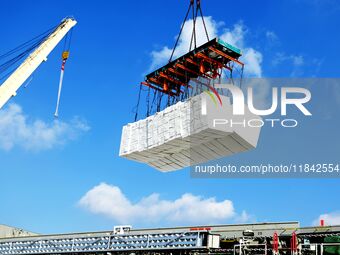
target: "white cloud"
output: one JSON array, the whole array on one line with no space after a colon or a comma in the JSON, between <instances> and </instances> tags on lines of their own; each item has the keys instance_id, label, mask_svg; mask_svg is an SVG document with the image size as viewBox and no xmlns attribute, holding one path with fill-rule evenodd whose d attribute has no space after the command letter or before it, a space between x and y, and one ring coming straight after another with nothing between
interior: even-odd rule
<instances>
[{"instance_id":1,"label":"white cloud","mask_svg":"<svg viewBox=\"0 0 340 255\"><path fill-rule=\"evenodd\" d=\"M330 213L326 213L319 216L318 219L317 219L313 221L313 225L318 225L320 224L320 220L323 219L325 223L325 225L340 225L340 212L332 212Z\"/></svg>"},{"instance_id":2,"label":"white cloud","mask_svg":"<svg viewBox=\"0 0 340 255\"><path fill-rule=\"evenodd\" d=\"M278 53L277 53L273 60L273 64L276 65L277 65L281 64L285 62L289 62L293 64L296 67L302 66L303 65L305 61L304 62L304 57L301 55L293 55L295 54L288 55L282 52Z\"/></svg>"},{"instance_id":3,"label":"white cloud","mask_svg":"<svg viewBox=\"0 0 340 255\"><path fill-rule=\"evenodd\" d=\"M58 145L65 144L67 141L75 139L82 133L89 130L89 126L83 121L76 117L69 122L66 122L55 120L50 123L45 122L42 120L37 120L31 121L23 112L22 108L16 104L10 104L8 107L0 111L0 149L9 150L16 146L33 151L37 151L50 149Z\"/></svg>"},{"instance_id":4,"label":"white cloud","mask_svg":"<svg viewBox=\"0 0 340 255\"><path fill-rule=\"evenodd\" d=\"M162 47L164 48L160 51L154 51L151 53L152 57L152 63L150 69L155 69L163 64L165 64L169 59L171 55L172 51L172 50L167 47Z\"/></svg>"},{"instance_id":5,"label":"white cloud","mask_svg":"<svg viewBox=\"0 0 340 255\"><path fill-rule=\"evenodd\" d=\"M305 66L305 59L302 55L288 54L287 54L283 52L280 52L276 54L277 55L273 58L272 63L275 67L276 66L283 64L287 66L291 66L292 68L292 70L290 74L291 77L296 77L300 76L304 74L304 70L301 68Z\"/></svg>"},{"instance_id":6,"label":"white cloud","mask_svg":"<svg viewBox=\"0 0 340 255\"><path fill-rule=\"evenodd\" d=\"M245 47L244 42L244 38L247 32L247 31L242 22L238 22L240 23L236 23L233 27L233 29L225 28L224 27L223 32L220 36L220 38L226 42L238 47L243 48Z\"/></svg>"},{"instance_id":7,"label":"white cloud","mask_svg":"<svg viewBox=\"0 0 340 255\"><path fill-rule=\"evenodd\" d=\"M242 49L243 54L241 60L245 65L245 75L253 77L262 77L262 66L261 66L263 58L262 54L258 51L251 47L247 47L245 42L245 38L248 32L246 28L242 22L234 24L233 29L229 29L225 28L220 36L220 38L223 40Z\"/></svg>"},{"instance_id":8,"label":"white cloud","mask_svg":"<svg viewBox=\"0 0 340 255\"><path fill-rule=\"evenodd\" d=\"M173 59L174 59L188 52L189 51L192 34L193 24L192 20L187 20L184 24L183 30L174 54ZM166 46L159 51L155 51L151 52L152 59L152 63L150 69L154 69L162 65L166 64L170 57L172 52L172 49ZM207 38L205 32L203 24L199 18L195 25L196 29L196 41L197 47L207 42ZM205 17L205 21L208 34L211 39L217 36L217 30L220 25L213 20L212 17ZM192 48L194 47L192 44Z\"/></svg>"},{"instance_id":9,"label":"white cloud","mask_svg":"<svg viewBox=\"0 0 340 255\"><path fill-rule=\"evenodd\" d=\"M204 17L210 40L218 36L223 40L242 49L243 55L241 59L245 64L245 75L255 77L262 77L262 54L258 51L251 47L247 46L245 39L248 32L246 28L242 22L236 23L231 29L223 27L223 23L217 22L211 17ZM184 25L183 31L174 55L174 58L178 57L189 51L192 32L192 20L188 20ZM151 53L152 59L151 70L162 65L166 64L170 57L172 50L166 46L159 51L154 51ZM204 44L207 40L201 19L198 19L196 24L197 46Z\"/></svg>"},{"instance_id":10,"label":"white cloud","mask_svg":"<svg viewBox=\"0 0 340 255\"><path fill-rule=\"evenodd\" d=\"M270 79L262 78L252 78L248 79L244 79L242 85L243 90L246 91L248 87L252 87L253 91L253 98L254 106L259 109L268 109L272 103L272 98L269 96L272 96L271 89L272 91L272 86L274 85Z\"/></svg>"},{"instance_id":11,"label":"white cloud","mask_svg":"<svg viewBox=\"0 0 340 255\"><path fill-rule=\"evenodd\" d=\"M304 64L304 60L303 56L299 55L297 56L290 56L292 57L292 61L294 66L300 66Z\"/></svg>"},{"instance_id":12,"label":"white cloud","mask_svg":"<svg viewBox=\"0 0 340 255\"><path fill-rule=\"evenodd\" d=\"M274 42L278 42L278 37L275 32L271 31L267 31L266 33L266 37L269 41Z\"/></svg>"},{"instance_id":13,"label":"white cloud","mask_svg":"<svg viewBox=\"0 0 340 255\"><path fill-rule=\"evenodd\" d=\"M164 222L182 224L206 224L219 223L227 221L245 221L249 219L248 215L245 211L239 215L236 213L232 201L228 200L217 201L215 197L205 198L186 193L176 199L172 200L161 199L159 194L154 193L136 202L130 201L118 186L109 185L105 183L101 183L90 190L82 197L78 203L79 205L92 213L102 215L110 218L120 224L130 224L138 222L139 224L148 223L146 224Z\"/></svg>"},{"instance_id":14,"label":"white cloud","mask_svg":"<svg viewBox=\"0 0 340 255\"><path fill-rule=\"evenodd\" d=\"M236 217L235 221L239 223L247 223L254 222L256 221L254 217L255 216L249 215L246 211L242 211L241 214L240 214Z\"/></svg>"},{"instance_id":15,"label":"white cloud","mask_svg":"<svg viewBox=\"0 0 340 255\"><path fill-rule=\"evenodd\" d=\"M253 76L257 77L261 77L262 75L262 66L261 68L262 60L262 54L252 48L245 48L243 54L243 61L245 65L245 75Z\"/></svg>"}]
</instances>

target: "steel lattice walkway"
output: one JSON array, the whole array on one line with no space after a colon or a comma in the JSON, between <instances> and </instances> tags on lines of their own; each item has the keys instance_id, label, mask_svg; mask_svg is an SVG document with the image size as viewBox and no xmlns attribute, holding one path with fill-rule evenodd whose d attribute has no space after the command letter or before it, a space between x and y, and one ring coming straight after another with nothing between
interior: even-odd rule
<instances>
[{"instance_id":1,"label":"steel lattice walkway","mask_svg":"<svg viewBox=\"0 0 340 255\"><path fill-rule=\"evenodd\" d=\"M198 231L196 232L173 233L153 234L143 234L135 235L131 234L123 235L114 235L102 234L87 236L75 235L67 235L49 236L18 238L11 240L6 239L0 240L0 254L6 254L10 255L19 254L58 254L65 253L114 252L135 251L146 250L151 251L174 250L185 250L189 249L194 250L208 249L207 240L209 233Z\"/></svg>"}]
</instances>

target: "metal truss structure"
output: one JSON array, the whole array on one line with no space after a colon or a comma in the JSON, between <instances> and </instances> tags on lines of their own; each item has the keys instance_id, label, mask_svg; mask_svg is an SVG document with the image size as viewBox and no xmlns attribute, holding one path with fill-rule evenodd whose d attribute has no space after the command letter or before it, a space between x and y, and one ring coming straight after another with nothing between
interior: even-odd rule
<instances>
[{"instance_id":1,"label":"metal truss structure","mask_svg":"<svg viewBox=\"0 0 340 255\"><path fill-rule=\"evenodd\" d=\"M0 238L0 255L34 254L63 255L163 255L273 255L340 255L340 226L324 226L300 228L298 222L284 222L282 223L265 223L226 225L144 229L129 229L125 232L96 232L50 235L39 235L27 237Z\"/></svg>"},{"instance_id":2,"label":"metal truss structure","mask_svg":"<svg viewBox=\"0 0 340 255\"><path fill-rule=\"evenodd\" d=\"M85 236L81 234L65 235L18 238L15 240L0 240L0 254L12 255L17 254L49 254L82 253L107 252L144 251L181 250L191 249L189 250L200 250L208 249L209 245L207 241L209 236L208 232L195 231L197 232L177 232L169 233L141 234L137 235L133 234L116 235L100 234L88 236Z\"/></svg>"}]
</instances>

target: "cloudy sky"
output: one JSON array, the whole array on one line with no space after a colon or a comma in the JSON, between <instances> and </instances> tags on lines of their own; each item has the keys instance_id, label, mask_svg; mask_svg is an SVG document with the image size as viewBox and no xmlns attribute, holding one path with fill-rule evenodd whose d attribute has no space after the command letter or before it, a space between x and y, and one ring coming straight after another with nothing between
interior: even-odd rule
<instances>
[{"instance_id":1,"label":"cloudy sky","mask_svg":"<svg viewBox=\"0 0 340 255\"><path fill-rule=\"evenodd\" d=\"M133 121L133 108L136 103L139 84L145 74L168 60L189 1L151 1L98 1L94 3L80 1L36 2L14 1L2 4L2 9L7 11L0 17L1 34L0 55L14 47L55 25L65 16L74 16L78 22L73 34L70 58L67 62L59 120L53 118L59 75L62 46L58 46L46 62L35 72L27 88L21 89L16 97L0 111L0 224L7 224L42 233L111 229L115 224L130 224L136 227L151 227L202 224L298 220L303 225L317 224L322 217L329 224L340 224L340 209L339 204L340 180L320 179L191 179L188 169L166 174L161 173L147 166L118 157L122 125ZM217 36L242 49L246 77L338 77L339 58L338 35L333 32L338 30L340 6L337 0L319 1L290 0L284 1L237 1L230 5L229 1L209 0L202 3L210 38ZM339 123L340 89L336 83L311 88L313 98L311 108L314 117L303 122L296 130L274 129L263 129L258 149L232 158L232 162L254 162L311 161L317 163L339 163L340 150L338 128ZM189 47L191 22L185 25L175 56L185 53ZM198 44L205 43L202 25L198 23ZM268 88L263 88L263 101L267 98Z\"/></svg>"}]
</instances>

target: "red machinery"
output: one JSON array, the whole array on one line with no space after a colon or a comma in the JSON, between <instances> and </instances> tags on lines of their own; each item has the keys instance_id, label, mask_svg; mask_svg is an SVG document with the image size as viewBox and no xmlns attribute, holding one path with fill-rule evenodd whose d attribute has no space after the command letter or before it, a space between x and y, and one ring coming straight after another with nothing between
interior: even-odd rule
<instances>
[{"instance_id":1,"label":"red machinery","mask_svg":"<svg viewBox=\"0 0 340 255\"><path fill-rule=\"evenodd\" d=\"M144 82L142 84L156 90L171 96L178 96L183 92L182 87L187 88L190 86L189 81L200 77L213 80L221 76L222 70L225 69L232 71L232 66L229 62L237 63L242 67L245 65L238 60L241 55L241 51L235 47L225 42L218 38L216 38L172 61L166 65L147 75Z\"/></svg>"},{"instance_id":2,"label":"red machinery","mask_svg":"<svg viewBox=\"0 0 340 255\"><path fill-rule=\"evenodd\" d=\"M273 236L273 250L274 254L278 254L279 244L278 235L276 231Z\"/></svg>"},{"instance_id":3,"label":"red machinery","mask_svg":"<svg viewBox=\"0 0 340 255\"><path fill-rule=\"evenodd\" d=\"M291 253L293 254L297 254L298 248L298 242L296 233L295 230L292 234L291 243Z\"/></svg>"},{"instance_id":4,"label":"red machinery","mask_svg":"<svg viewBox=\"0 0 340 255\"><path fill-rule=\"evenodd\" d=\"M218 38L210 40L206 27L201 7L201 0L190 0L190 4L169 60L167 64L152 72L146 75L145 80L140 84L140 88L136 110L135 121L137 119L139 104L144 85L147 87L146 104L146 117L155 112L160 111L162 107L169 106L192 96L198 94L207 89L212 89L214 83L216 79L220 82L222 78L234 78L233 74L234 66L239 65L239 78L242 78L244 64L238 60L241 55L241 50ZM192 28L190 46L188 45L189 52L173 60L173 57L182 32L190 13L192 13ZM200 13L203 24L207 41L204 45L197 46L196 36L197 36L196 28L197 18ZM228 75L221 75L223 74L224 69ZM162 99L165 94L167 96Z\"/></svg>"}]
</instances>

